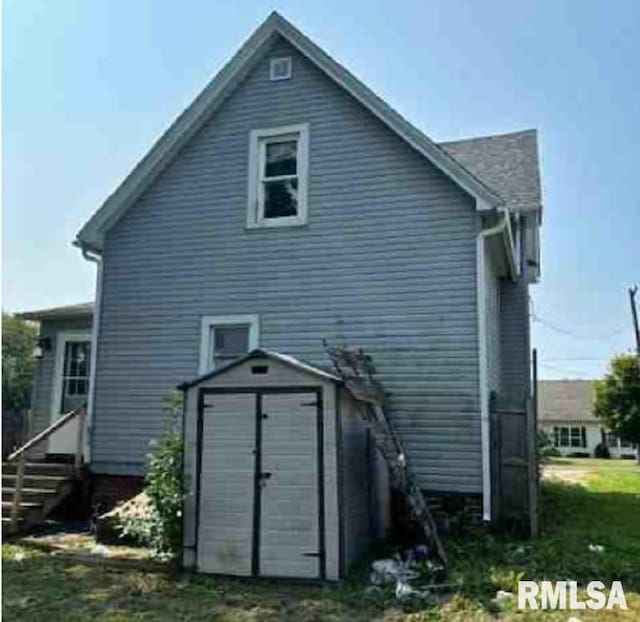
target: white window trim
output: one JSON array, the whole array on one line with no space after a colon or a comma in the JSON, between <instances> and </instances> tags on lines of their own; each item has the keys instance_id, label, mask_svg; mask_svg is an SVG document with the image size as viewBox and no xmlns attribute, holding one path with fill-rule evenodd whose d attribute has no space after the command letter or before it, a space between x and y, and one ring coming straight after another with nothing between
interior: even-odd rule
<instances>
[{"instance_id":1,"label":"white window trim","mask_svg":"<svg viewBox=\"0 0 640 622\"><path fill-rule=\"evenodd\" d=\"M270 60L270 81L278 81L290 79L292 74L292 58L289 56L285 57L275 57ZM288 71L286 75L278 76L274 75L274 66L279 63L287 61L288 67Z\"/></svg>"},{"instance_id":2,"label":"white window trim","mask_svg":"<svg viewBox=\"0 0 640 622\"><path fill-rule=\"evenodd\" d=\"M56 342L55 361L54 365L53 384L51 393L50 416L50 422L52 423L63 414L59 412L62 398L62 381L64 369L64 356L66 343L71 342L91 342L91 331L60 331L57 335ZM89 379L89 385L87 393L87 400L91 390L92 371L90 368ZM90 364L93 359L90 355Z\"/></svg>"},{"instance_id":3,"label":"white window trim","mask_svg":"<svg viewBox=\"0 0 640 622\"><path fill-rule=\"evenodd\" d=\"M249 325L249 334L248 338L249 352L259 347L259 316L256 314L241 314L239 315L211 316L203 316L201 320L199 374L202 375L214 370L213 363L213 342L211 329L217 326L224 326L244 324Z\"/></svg>"},{"instance_id":4,"label":"white window trim","mask_svg":"<svg viewBox=\"0 0 640 622\"><path fill-rule=\"evenodd\" d=\"M272 128L251 130L249 140L248 193L247 222L247 228L259 228L293 226L299 226L307 223L308 211L308 179L309 157L309 123ZM298 214L294 216L265 219L262 215L263 208L262 201L261 165L263 161L262 151L265 139L285 137L288 135L297 135L298 146L297 153L298 201Z\"/></svg>"},{"instance_id":5,"label":"white window trim","mask_svg":"<svg viewBox=\"0 0 640 622\"><path fill-rule=\"evenodd\" d=\"M582 428L586 426L576 425L557 425L553 427L552 433L554 438L554 447L562 449L583 449L587 447L587 444L583 444L583 437ZM573 431L578 429L579 433L580 445L573 445L572 440L574 435ZM567 443L565 446L561 442L563 428L567 430ZM558 429L557 444L556 443L555 430ZM586 428L585 430L585 436L586 434Z\"/></svg>"}]
</instances>

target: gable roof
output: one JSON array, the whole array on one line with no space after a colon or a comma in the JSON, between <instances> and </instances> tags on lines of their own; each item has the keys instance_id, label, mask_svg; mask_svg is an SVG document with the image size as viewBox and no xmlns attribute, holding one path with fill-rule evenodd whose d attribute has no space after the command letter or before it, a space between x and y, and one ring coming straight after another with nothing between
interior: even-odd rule
<instances>
[{"instance_id":1,"label":"gable roof","mask_svg":"<svg viewBox=\"0 0 640 622\"><path fill-rule=\"evenodd\" d=\"M292 356L261 348L258 348L218 369L199 376L193 380L181 383L177 388L181 390L185 390L226 372L244 363L249 360L260 359L268 359L275 360L299 371L316 376L324 380L328 380L337 383L342 383L342 379L333 373L302 361Z\"/></svg>"},{"instance_id":2,"label":"gable roof","mask_svg":"<svg viewBox=\"0 0 640 622\"><path fill-rule=\"evenodd\" d=\"M23 319L36 321L51 320L59 320L85 318L91 318L93 315L93 310L94 306L93 302L82 303L48 308L20 313L18 315Z\"/></svg>"},{"instance_id":3,"label":"gable roof","mask_svg":"<svg viewBox=\"0 0 640 622\"><path fill-rule=\"evenodd\" d=\"M559 380L557 381L539 381L538 386L538 421L595 422L599 422L593 413L592 400L592 385L590 381L582 380Z\"/></svg>"},{"instance_id":4,"label":"gable roof","mask_svg":"<svg viewBox=\"0 0 640 622\"><path fill-rule=\"evenodd\" d=\"M542 203L538 159L537 133L534 129L511 133L474 138L438 144L477 177L500 194L505 201L505 206L516 211L528 211L541 209Z\"/></svg>"},{"instance_id":5,"label":"gable roof","mask_svg":"<svg viewBox=\"0 0 640 622\"><path fill-rule=\"evenodd\" d=\"M415 149L477 199L479 208L491 208L503 205L502 198L462 164L407 121L385 102L280 15L274 11L196 98L188 108L184 110L120 185L93 215L76 236L75 244L96 251L101 250L105 233L136 200L185 144L189 141L260 59L263 53L277 37L281 36Z\"/></svg>"}]
</instances>

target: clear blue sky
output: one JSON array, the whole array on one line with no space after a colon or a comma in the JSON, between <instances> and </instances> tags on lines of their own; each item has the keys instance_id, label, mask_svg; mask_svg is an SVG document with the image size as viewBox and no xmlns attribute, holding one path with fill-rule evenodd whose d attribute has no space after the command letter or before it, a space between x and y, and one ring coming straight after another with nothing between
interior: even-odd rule
<instances>
[{"instance_id":1,"label":"clear blue sky","mask_svg":"<svg viewBox=\"0 0 640 622\"><path fill-rule=\"evenodd\" d=\"M271 10L276 8L431 137L440 140L534 128L539 129L544 191L543 280L533 290L535 312L549 324L576 336L564 334L535 321L534 340L541 353L541 377L597 377L609 356L634 345L626 287L640 278L640 8L638 0L409 1L404 3L336 0L280 3L136 0L4 0L3 7L3 308L13 311L87 300L93 297L94 270L70 244L76 232L157 138ZM625 332L605 337L626 326Z\"/></svg>"}]
</instances>

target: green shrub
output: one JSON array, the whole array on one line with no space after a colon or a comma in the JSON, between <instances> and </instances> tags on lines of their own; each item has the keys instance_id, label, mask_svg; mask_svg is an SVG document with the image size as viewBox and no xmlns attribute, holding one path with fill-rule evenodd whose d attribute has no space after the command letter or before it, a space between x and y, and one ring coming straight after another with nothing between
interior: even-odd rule
<instances>
[{"instance_id":1,"label":"green shrub","mask_svg":"<svg viewBox=\"0 0 640 622\"><path fill-rule=\"evenodd\" d=\"M151 442L150 451L147 456L147 470L145 478L144 491L150 499L150 511L148 517L123 517L120 521L120 530L123 537L133 538L149 547L154 557L171 560L179 556L182 546L182 505L186 492L183 471L183 458L184 446L180 427L181 417L181 395L175 392L165 397L165 423L164 430L160 437Z\"/></svg>"},{"instance_id":2,"label":"green shrub","mask_svg":"<svg viewBox=\"0 0 640 622\"><path fill-rule=\"evenodd\" d=\"M594 453L594 458L606 459L610 459L610 452L607 446L603 443L599 443L595 448Z\"/></svg>"},{"instance_id":3,"label":"green shrub","mask_svg":"<svg viewBox=\"0 0 640 622\"><path fill-rule=\"evenodd\" d=\"M547 463L549 458L559 456L560 454L554 445L550 434L543 430L538 430L536 438L537 444L537 452L540 463Z\"/></svg>"}]
</instances>

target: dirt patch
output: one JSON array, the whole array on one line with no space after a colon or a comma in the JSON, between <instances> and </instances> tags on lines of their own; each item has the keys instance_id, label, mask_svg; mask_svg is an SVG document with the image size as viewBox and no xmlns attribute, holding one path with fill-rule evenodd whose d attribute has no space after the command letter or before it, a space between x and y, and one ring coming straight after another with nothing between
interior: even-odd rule
<instances>
[{"instance_id":1,"label":"dirt patch","mask_svg":"<svg viewBox=\"0 0 640 622\"><path fill-rule=\"evenodd\" d=\"M593 471L582 469L573 469L564 467L552 466L543 466L543 479L560 481L564 483L572 484L585 485L594 474Z\"/></svg>"},{"instance_id":2,"label":"dirt patch","mask_svg":"<svg viewBox=\"0 0 640 622\"><path fill-rule=\"evenodd\" d=\"M155 566L160 563L151 558L150 551L143 547L137 547L122 545L106 545L97 543L95 537L89 533L80 533L58 532L60 533L28 536L21 539L20 544L38 548L47 552L52 555L58 555L68 558L82 559L88 561L102 561L127 562Z\"/></svg>"}]
</instances>

